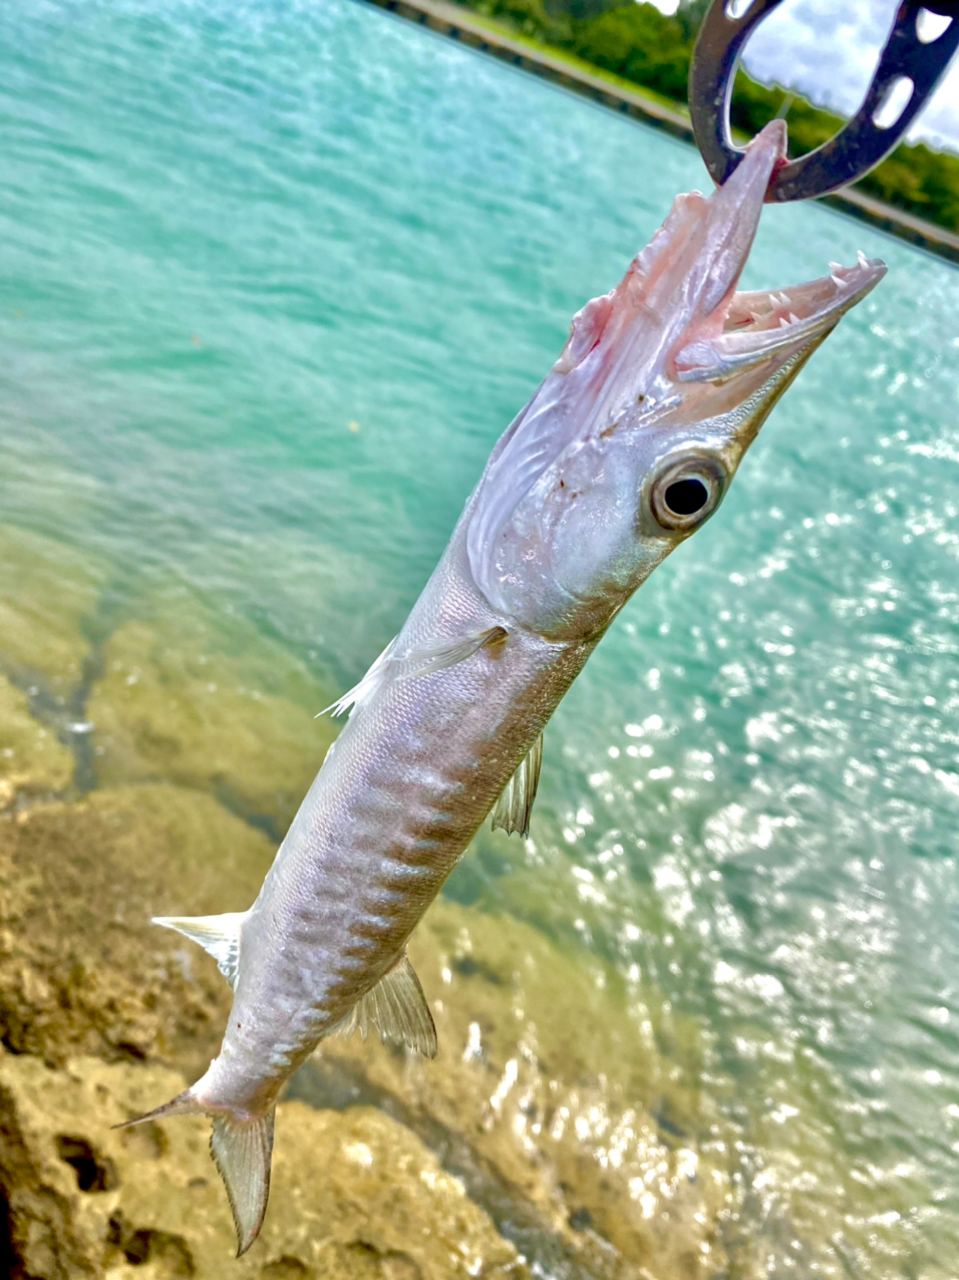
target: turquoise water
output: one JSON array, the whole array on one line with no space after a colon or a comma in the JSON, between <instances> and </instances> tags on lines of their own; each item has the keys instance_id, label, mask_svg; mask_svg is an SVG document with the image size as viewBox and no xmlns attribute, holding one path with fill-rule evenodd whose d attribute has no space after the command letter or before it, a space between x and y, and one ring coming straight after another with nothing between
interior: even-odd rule
<instances>
[{"instance_id":1,"label":"turquoise water","mask_svg":"<svg viewBox=\"0 0 959 1280\"><path fill-rule=\"evenodd\" d=\"M575 309L614 283L680 191L706 182L693 151L374 10L352 3L75 3L6 6L0 13L0 520L67 544L109 569L105 616L129 617L172 581L225 617L245 617L339 689L355 681L404 620L494 442L557 355ZM822 208L770 209L747 272L746 287L790 285L862 250L889 262L889 279L827 342L768 424L718 517L655 575L622 616L552 724L532 841L485 838L450 881L451 897L509 911L611 960L636 991L659 990L663 1009L701 1027L696 1076L735 1136L728 1157L744 1195L743 1230L769 1237L770 1274L947 1277L959 1258L959 914L955 837L959 808L959 497L959 274Z\"/></svg>"}]
</instances>

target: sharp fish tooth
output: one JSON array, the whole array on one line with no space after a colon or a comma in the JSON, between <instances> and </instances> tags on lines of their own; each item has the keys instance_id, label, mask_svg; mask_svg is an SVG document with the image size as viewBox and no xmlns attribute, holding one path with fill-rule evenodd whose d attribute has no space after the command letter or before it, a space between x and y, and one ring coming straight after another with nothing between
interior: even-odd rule
<instances>
[{"instance_id":1,"label":"sharp fish tooth","mask_svg":"<svg viewBox=\"0 0 959 1280\"><path fill-rule=\"evenodd\" d=\"M842 264L834 261L830 261L829 264L830 272L837 272L843 269Z\"/></svg>"},{"instance_id":2,"label":"sharp fish tooth","mask_svg":"<svg viewBox=\"0 0 959 1280\"><path fill-rule=\"evenodd\" d=\"M863 251L860 248L857 252L858 265L862 268L868 267L868 261Z\"/></svg>"},{"instance_id":3,"label":"sharp fish tooth","mask_svg":"<svg viewBox=\"0 0 959 1280\"><path fill-rule=\"evenodd\" d=\"M800 324L799 318L794 312L790 312L788 317L789 323L794 324Z\"/></svg>"},{"instance_id":4,"label":"sharp fish tooth","mask_svg":"<svg viewBox=\"0 0 959 1280\"><path fill-rule=\"evenodd\" d=\"M789 322L785 317L781 317L779 321L779 328L789 327Z\"/></svg>"},{"instance_id":5,"label":"sharp fish tooth","mask_svg":"<svg viewBox=\"0 0 959 1280\"><path fill-rule=\"evenodd\" d=\"M837 288L843 287L846 282L835 274L831 274L830 278L831 280Z\"/></svg>"}]
</instances>

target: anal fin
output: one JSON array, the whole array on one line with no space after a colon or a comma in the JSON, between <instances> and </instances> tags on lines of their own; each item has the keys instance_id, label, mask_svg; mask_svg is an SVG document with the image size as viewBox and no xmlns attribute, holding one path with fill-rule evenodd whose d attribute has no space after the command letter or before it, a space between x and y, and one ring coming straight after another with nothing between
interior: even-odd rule
<instances>
[{"instance_id":1,"label":"anal fin","mask_svg":"<svg viewBox=\"0 0 959 1280\"><path fill-rule=\"evenodd\" d=\"M493 830L501 827L508 835L517 832L525 838L529 833L531 811L537 792L542 764L543 738L540 734L494 805L491 814L491 826Z\"/></svg>"},{"instance_id":2,"label":"anal fin","mask_svg":"<svg viewBox=\"0 0 959 1280\"><path fill-rule=\"evenodd\" d=\"M248 913L225 913L220 915L200 917L154 917L152 923L177 931L202 947L216 960L218 967L231 986L235 986L239 963L241 926Z\"/></svg>"},{"instance_id":3,"label":"anal fin","mask_svg":"<svg viewBox=\"0 0 959 1280\"><path fill-rule=\"evenodd\" d=\"M396 964L353 1008L329 1033L349 1035L358 1030L365 1041L372 1027L376 1029L383 1040L399 1041L429 1058L436 1057L437 1041L435 1025L417 975L404 950Z\"/></svg>"}]
</instances>

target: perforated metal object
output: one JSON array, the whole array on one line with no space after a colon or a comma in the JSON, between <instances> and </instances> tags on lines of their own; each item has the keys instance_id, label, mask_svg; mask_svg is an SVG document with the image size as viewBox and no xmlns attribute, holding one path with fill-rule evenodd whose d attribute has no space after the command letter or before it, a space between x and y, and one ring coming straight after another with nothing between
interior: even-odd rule
<instances>
[{"instance_id":1,"label":"perforated metal object","mask_svg":"<svg viewBox=\"0 0 959 1280\"><path fill-rule=\"evenodd\" d=\"M895 146L918 115L944 73L959 44L959 0L903 0L860 110L836 136L814 151L786 164L775 174L766 199L772 201L794 201L826 194L856 180L880 162ZM729 16L730 0L715 0L701 25L690 68L689 100L695 139L712 178L721 185L741 161L744 151L732 143L729 125L729 105L738 62L751 32L782 0L754 0L738 18ZM895 122L883 129L874 119L895 84L904 76L913 82L913 94ZM919 39L917 23L923 8L953 21L937 38L926 43Z\"/></svg>"}]
</instances>

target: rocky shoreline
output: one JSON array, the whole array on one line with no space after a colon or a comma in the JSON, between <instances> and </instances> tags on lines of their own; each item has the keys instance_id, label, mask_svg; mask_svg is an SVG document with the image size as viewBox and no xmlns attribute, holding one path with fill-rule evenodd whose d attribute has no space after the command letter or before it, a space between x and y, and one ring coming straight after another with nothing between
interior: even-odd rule
<instances>
[{"instance_id":1,"label":"rocky shoreline","mask_svg":"<svg viewBox=\"0 0 959 1280\"><path fill-rule=\"evenodd\" d=\"M535 928L501 913L439 899L416 934L410 951L436 1015L441 1054L430 1064L379 1044L336 1038L296 1077L278 1111L275 1176L264 1237L237 1263L225 1196L208 1154L208 1122L189 1118L120 1132L111 1126L170 1097L201 1072L218 1045L230 996L212 961L171 933L147 926L152 913L199 914L245 908L255 895L282 832L331 740L331 725L311 718L332 692L289 655L239 619L225 619L173 590L144 602L136 615L103 619L109 574L39 536L0 526L0 956L0 1188L7 1206L7 1230L0 1243L10 1276L51 1280L69 1277L381 1277L392 1280L454 1276L697 1280L725 1273L733 1189L717 1127L700 1095L654 1054L615 971L594 957L565 951Z\"/></svg>"}]
</instances>

